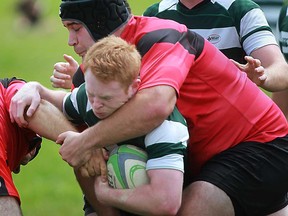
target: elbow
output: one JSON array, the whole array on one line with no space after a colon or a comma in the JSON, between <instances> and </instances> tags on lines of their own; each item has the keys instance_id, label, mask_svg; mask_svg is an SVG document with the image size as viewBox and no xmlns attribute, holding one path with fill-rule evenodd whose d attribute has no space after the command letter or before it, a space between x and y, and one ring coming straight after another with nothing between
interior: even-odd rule
<instances>
[{"instance_id":1,"label":"elbow","mask_svg":"<svg viewBox=\"0 0 288 216\"><path fill-rule=\"evenodd\" d=\"M179 210L180 208L180 204L171 203L167 205L166 204L162 206L161 212L162 213L158 215L160 215L175 216Z\"/></svg>"},{"instance_id":2,"label":"elbow","mask_svg":"<svg viewBox=\"0 0 288 216\"><path fill-rule=\"evenodd\" d=\"M170 198L165 197L159 202L158 202L153 211L155 211L156 212L151 213L156 216L175 216L179 210L181 206L181 198L177 199L174 198L176 197Z\"/></svg>"}]
</instances>

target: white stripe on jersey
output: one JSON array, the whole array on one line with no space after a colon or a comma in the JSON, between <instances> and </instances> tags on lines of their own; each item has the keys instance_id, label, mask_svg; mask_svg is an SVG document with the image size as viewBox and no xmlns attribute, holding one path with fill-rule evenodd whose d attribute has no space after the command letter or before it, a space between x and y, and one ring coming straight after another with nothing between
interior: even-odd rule
<instances>
[{"instance_id":1,"label":"white stripe on jersey","mask_svg":"<svg viewBox=\"0 0 288 216\"><path fill-rule=\"evenodd\" d=\"M162 0L159 4L159 12L169 9L167 10L176 10L176 6L178 2L178 0Z\"/></svg>"},{"instance_id":2,"label":"white stripe on jersey","mask_svg":"<svg viewBox=\"0 0 288 216\"><path fill-rule=\"evenodd\" d=\"M154 144L154 145L158 143L178 143L182 141L183 145L187 146L186 140L187 141L189 137L189 134L186 126L178 122L171 121L165 120L162 124L145 136L145 146L147 147Z\"/></svg>"},{"instance_id":3,"label":"white stripe on jersey","mask_svg":"<svg viewBox=\"0 0 288 216\"><path fill-rule=\"evenodd\" d=\"M146 170L159 169L171 169L178 170L182 172L184 172L184 167L183 156L181 155L175 154L171 154L159 158L153 159L148 160L146 166Z\"/></svg>"},{"instance_id":4,"label":"white stripe on jersey","mask_svg":"<svg viewBox=\"0 0 288 216\"><path fill-rule=\"evenodd\" d=\"M253 51L261 47L265 47L263 46L268 45L274 44L272 45L278 45L276 41L275 37L272 32L268 31L260 31L262 32L257 32L251 35L244 41L243 46L248 56L249 55L250 55L252 51ZM262 38L260 41L259 38Z\"/></svg>"},{"instance_id":5,"label":"white stripe on jersey","mask_svg":"<svg viewBox=\"0 0 288 216\"><path fill-rule=\"evenodd\" d=\"M235 27L228 27L224 28L204 29L189 29L199 34L206 39L211 43L217 46L218 49L223 50L221 49L226 49L238 47L240 48L242 47L240 43L239 38L237 31ZM213 38L214 36L214 40Z\"/></svg>"},{"instance_id":6,"label":"white stripe on jersey","mask_svg":"<svg viewBox=\"0 0 288 216\"><path fill-rule=\"evenodd\" d=\"M256 9L253 9L248 12L242 17L240 25L240 38L242 38L252 31L258 28L260 28L264 26L269 26L264 14L263 11L258 8L254 8ZM246 24L249 23L249 25ZM258 18L261 17L260 19ZM243 28L246 27L248 28Z\"/></svg>"}]
</instances>

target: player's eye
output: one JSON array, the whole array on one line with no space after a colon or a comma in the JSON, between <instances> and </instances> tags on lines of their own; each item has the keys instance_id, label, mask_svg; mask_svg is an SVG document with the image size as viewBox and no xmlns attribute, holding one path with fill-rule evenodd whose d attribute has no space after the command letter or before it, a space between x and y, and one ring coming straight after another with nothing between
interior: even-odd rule
<instances>
[{"instance_id":1,"label":"player's eye","mask_svg":"<svg viewBox=\"0 0 288 216\"><path fill-rule=\"evenodd\" d=\"M109 96L105 96L105 97L100 98L105 101L111 101L112 99L113 98Z\"/></svg>"}]
</instances>

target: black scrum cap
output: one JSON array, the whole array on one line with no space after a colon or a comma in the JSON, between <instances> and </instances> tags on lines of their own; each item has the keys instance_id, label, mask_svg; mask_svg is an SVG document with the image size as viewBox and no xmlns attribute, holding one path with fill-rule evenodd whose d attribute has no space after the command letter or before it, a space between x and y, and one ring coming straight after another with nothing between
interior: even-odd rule
<instances>
[{"instance_id":1,"label":"black scrum cap","mask_svg":"<svg viewBox=\"0 0 288 216\"><path fill-rule=\"evenodd\" d=\"M82 23L87 29L90 33L94 40L96 41L115 32L120 27L127 22L130 14L124 0L62 0L60 7L60 16L63 21L68 20L74 20Z\"/></svg>"}]
</instances>

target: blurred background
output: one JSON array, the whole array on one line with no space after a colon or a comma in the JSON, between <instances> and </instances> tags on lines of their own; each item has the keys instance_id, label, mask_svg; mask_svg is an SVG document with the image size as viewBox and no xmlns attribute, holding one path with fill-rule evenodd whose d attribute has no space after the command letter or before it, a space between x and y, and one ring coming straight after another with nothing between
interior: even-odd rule
<instances>
[{"instance_id":1,"label":"blurred background","mask_svg":"<svg viewBox=\"0 0 288 216\"><path fill-rule=\"evenodd\" d=\"M53 66L56 62L63 61L63 53L71 55L80 62L79 57L75 55L73 49L67 45L67 31L63 26L58 16L60 0L1 0L2 4L0 8L0 22L1 30L0 37L1 41L0 56L0 77L10 77L14 76L24 79L28 81L35 80L39 81L47 87L52 88L49 80L53 70ZM15 182L21 197L24 216L61 216L65 215L74 216L78 216L83 215L82 207L83 207L82 195L71 168L66 163L62 161L58 153L59 146L47 140L44 140L39 156L35 159L27 166L22 168L20 173L14 176ZM279 0L257 0L265 12L269 22L274 30L282 2ZM134 14L141 15L146 8L153 3L158 2L155 0L128 0Z\"/></svg>"}]
</instances>

